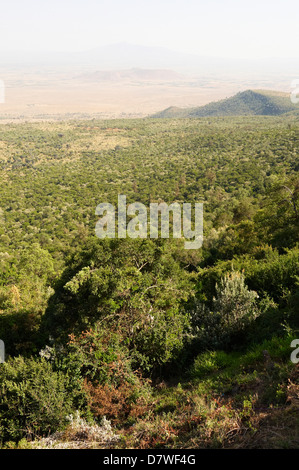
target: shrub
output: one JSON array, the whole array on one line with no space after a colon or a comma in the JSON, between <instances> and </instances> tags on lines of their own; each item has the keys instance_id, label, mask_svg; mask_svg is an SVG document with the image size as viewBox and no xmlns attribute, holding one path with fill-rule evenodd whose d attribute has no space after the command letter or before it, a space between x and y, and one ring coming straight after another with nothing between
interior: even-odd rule
<instances>
[{"instance_id":1,"label":"shrub","mask_svg":"<svg viewBox=\"0 0 299 470\"><path fill-rule=\"evenodd\" d=\"M212 311L206 305L198 303L193 310L192 314L195 336L200 343L202 347L217 348L227 346L231 342L233 338L237 338L244 330L260 313L256 304L257 293L248 289L246 285L244 275L238 272L233 272L225 275L216 286L216 297L213 298Z\"/></svg>"},{"instance_id":2,"label":"shrub","mask_svg":"<svg viewBox=\"0 0 299 470\"><path fill-rule=\"evenodd\" d=\"M18 441L24 437L43 436L59 428L64 417L72 412L72 397L68 391L69 380L68 376L60 372L55 372L49 362L42 358L38 359L31 358L25 359L20 356L3 363L0 369L0 428L3 441Z\"/></svg>"},{"instance_id":3,"label":"shrub","mask_svg":"<svg viewBox=\"0 0 299 470\"><path fill-rule=\"evenodd\" d=\"M181 268L177 253L180 247L179 243L173 244L169 240L106 239L104 240L90 240L82 251L77 254L61 276L42 322L41 335L51 335L56 341L65 342L68 334L76 335L100 323L102 329L116 331L133 355L136 367L141 367L148 372L169 362L183 349L185 331L189 326L188 319L183 310L182 306L193 292L192 274Z\"/></svg>"},{"instance_id":4,"label":"shrub","mask_svg":"<svg viewBox=\"0 0 299 470\"><path fill-rule=\"evenodd\" d=\"M95 416L100 417L106 416L114 422L120 424L129 419L131 421L145 414L149 407L149 403L146 396L147 391L141 381L132 384L125 382L116 387L115 385L111 384L99 384L95 386L91 383L86 381L85 386L90 398L89 402L90 408Z\"/></svg>"},{"instance_id":5,"label":"shrub","mask_svg":"<svg viewBox=\"0 0 299 470\"><path fill-rule=\"evenodd\" d=\"M89 409L95 416L100 417L106 416L115 421L129 417L134 418L144 413L147 408L147 398L150 394L149 381L142 378L141 374L132 368L129 350L121 342L121 336L112 331L103 330L96 326L76 336L71 335L67 348L67 354L61 362L60 367L79 377L84 378L84 386L88 399Z\"/></svg>"}]
</instances>

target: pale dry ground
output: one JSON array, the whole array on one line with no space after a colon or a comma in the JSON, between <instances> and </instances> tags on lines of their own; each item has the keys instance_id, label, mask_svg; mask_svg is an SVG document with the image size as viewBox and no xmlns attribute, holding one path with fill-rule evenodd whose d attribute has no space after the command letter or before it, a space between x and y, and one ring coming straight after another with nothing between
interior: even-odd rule
<instances>
[{"instance_id":1,"label":"pale dry ground","mask_svg":"<svg viewBox=\"0 0 299 470\"><path fill-rule=\"evenodd\" d=\"M98 126L90 125L81 128L81 132L77 134L75 139L68 139L67 142L61 144L64 157L59 159L60 164L73 161L82 157L82 152L87 150L97 152L101 150L106 150L113 149L117 146L128 147L133 143L134 139L127 137L126 130L114 127L112 128L102 129ZM27 139L22 142L15 142L12 140L0 140L0 162L7 162L12 156L31 153L31 150L34 146L34 142L29 142ZM73 130L73 124L65 120L57 120L55 123L44 120L36 121L32 124L35 130L57 135L66 133L70 130ZM38 153L37 157L32 164L35 166L43 165L47 162L51 162L51 149L48 153L49 147L46 147ZM0 224L1 222L1 207L0 209ZM10 169L11 165L6 168Z\"/></svg>"},{"instance_id":2,"label":"pale dry ground","mask_svg":"<svg viewBox=\"0 0 299 470\"><path fill-rule=\"evenodd\" d=\"M196 107L231 96L240 91L259 88L285 91L289 91L289 82L282 80L265 79L257 81L243 78L187 77L170 82L161 80L157 81L126 81L110 83L105 82L99 83L89 80L78 79L78 71L70 71L64 72L52 70L46 72L34 71L6 70L0 69L0 78L5 84L5 102L0 104L0 122L43 120L98 118L106 119L144 117L160 111L170 106L185 107Z\"/></svg>"}]
</instances>

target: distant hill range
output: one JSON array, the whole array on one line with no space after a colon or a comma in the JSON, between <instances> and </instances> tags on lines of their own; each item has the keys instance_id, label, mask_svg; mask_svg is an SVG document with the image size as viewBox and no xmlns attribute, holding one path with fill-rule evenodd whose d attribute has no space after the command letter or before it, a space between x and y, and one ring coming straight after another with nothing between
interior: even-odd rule
<instances>
[{"instance_id":1,"label":"distant hill range","mask_svg":"<svg viewBox=\"0 0 299 470\"><path fill-rule=\"evenodd\" d=\"M264 58L250 59L244 58L210 57L199 54L187 53L162 47L133 44L122 42L114 44L103 45L90 49L78 51L24 50L15 51L0 49L0 70L6 67L22 68L49 67L61 70L72 68L83 71L86 67L90 70L125 70L133 68L150 69L169 69L185 74L194 74L204 77L214 76L219 77L248 78L256 80L267 78L281 81L282 76L298 78L298 57L290 58Z\"/></svg>"},{"instance_id":2,"label":"distant hill range","mask_svg":"<svg viewBox=\"0 0 299 470\"><path fill-rule=\"evenodd\" d=\"M150 69L132 68L127 70L110 70L98 71L90 73L82 74L76 77L76 78L94 82L109 82L132 81L170 81L179 80L183 78L183 76L175 71L163 69Z\"/></svg>"},{"instance_id":3,"label":"distant hill range","mask_svg":"<svg viewBox=\"0 0 299 470\"><path fill-rule=\"evenodd\" d=\"M274 91L256 90L249 90L238 93L232 97L215 102L212 102L204 106L192 108L186 108L170 107L153 115L154 118L176 118L180 117L185 118L193 117L224 116L257 115L269 115L267 116L280 115L292 111L299 110L299 106L292 103L288 93Z\"/></svg>"}]
</instances>

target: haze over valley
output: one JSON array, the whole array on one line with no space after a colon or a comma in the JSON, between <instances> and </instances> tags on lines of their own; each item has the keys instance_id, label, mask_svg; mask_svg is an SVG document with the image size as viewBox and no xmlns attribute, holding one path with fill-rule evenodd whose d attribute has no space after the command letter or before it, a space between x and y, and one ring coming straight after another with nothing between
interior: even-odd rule
<instances>
[{"instance_id":1,"label":"haze over valley","mask_svg":"<svg viewBox=\"0 0 299 470\"><path fill-rule=\"evenodd\" d=\"M296 79L296 69L298 61L290 59L237 59L210 57L184 53L161 47L151 47L122 43L118 43L84 51L67 53L31 52L0 52L0 78L5 86L5 101L0 108L2 121L35 120L96 117L100 118L145 117L170 107L189 108L203 106L211 102L227 98L248 89L275 90L290 93L292 80Z\"/></svg>"}]
</instances>

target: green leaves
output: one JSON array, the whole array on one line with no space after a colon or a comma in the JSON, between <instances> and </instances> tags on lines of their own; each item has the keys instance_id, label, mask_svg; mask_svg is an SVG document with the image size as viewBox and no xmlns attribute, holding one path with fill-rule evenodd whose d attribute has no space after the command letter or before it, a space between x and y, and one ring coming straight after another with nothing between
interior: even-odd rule
<instances>
[{"instance_id":1,"label":"green leaves","mask_svg":"<svg viewBox=\"0 0 299 470\"><path fill-rule=\"evenodd\" d=\"M243 333L247 326L261 314L256 303L258 296L257 292L249 290L245 282L244 274L234 271L230 273L226 273L216 285L216 295L213 299L211 309L203 304L196 303L191 314L195 337L202 347L210 349L228 346L233 338Z\"/></svg>"},{"instance_id":2,"label":"green leaves","mask_svg":"<svg viewBox=\"0 0 299 470\"><path fill-rule=\"evenodd\" d=\"M98 324L104 329L117 332L123 343L128 345L132 355L151 367L167 362L175 351L183 347L184 331L189 323L183 309L184 302L188 299L193 289L192 276L182 269L176 258L177 246L168 240L161 241L124 239L105 241L96 240L88 244L81 254L76 254L72 266L72 273L69 279L58 289L50 304L44 320L49 334L61 340L69 333L77 333L91 326ZM68 277L68 270L62 277ZM97 246L101 244L104 251Z\"/></svg>"},{"instance_id":3,"label":"green leaves","mask_svg":"<svg viewBox=\"0 0 299 470\"><path fill-rule=\"evenodd\" d=\"M0 369L0 420L2 429L1 438L5 440L18 440L25 436L42 436L47 435L52 431L58 429L63 423L63 419L73 410L72 399L69 388L69 379L67 375L60 372L53 371L52 365L43 359L25 359L19 356L4 363Z\"/></svg>"}]
</instances>

